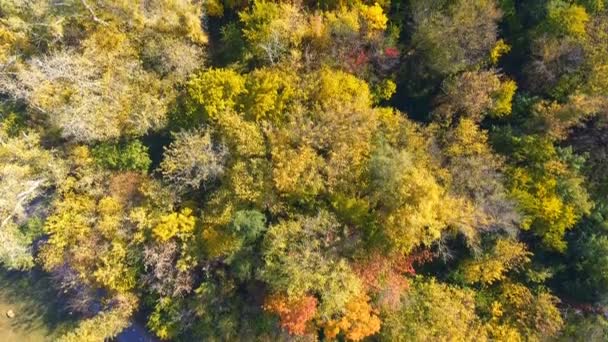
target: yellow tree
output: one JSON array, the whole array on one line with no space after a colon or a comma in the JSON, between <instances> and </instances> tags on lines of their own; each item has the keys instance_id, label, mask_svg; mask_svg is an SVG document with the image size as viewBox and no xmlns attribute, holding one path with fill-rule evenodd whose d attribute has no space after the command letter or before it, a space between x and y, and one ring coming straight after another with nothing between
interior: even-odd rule
<instances>
[{"instance_id":1,"label":"yellow tree","mask_svg":"<svg viewBox=\"0 0 608 342\"><path fill-rule=\"evenodd\" d=\"M489 253L485 254L478 258L466 261L461 265L464 278L467 283L480 283L486 285L490 285L498 281L505 280L507 272L515 269L520 268L530 261L530 254L526 249L525 244L505 239L499 239L495 244Z\"/></svg>"}]
</instances>

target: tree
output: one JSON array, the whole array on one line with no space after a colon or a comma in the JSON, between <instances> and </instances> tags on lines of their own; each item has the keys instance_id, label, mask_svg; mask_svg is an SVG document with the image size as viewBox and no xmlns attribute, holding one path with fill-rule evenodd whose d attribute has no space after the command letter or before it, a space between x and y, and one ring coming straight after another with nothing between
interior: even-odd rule
<instances>
[{"instance_id":1,"label":"tree","mask_svg":"<svg viewBox=\"0 0 608 342\"><path fill-rule=\"evenodd\" d=\"M93 274L96 281L98 283L111 291L115 291L120 293L124 293L134 288L137 283L137 276L136 269L129 264L126 246L118 242L113 242L111 247L107 252L100 255L100 264Z\"/></svg>"},{"instance_id":2,"label":"tree","mask_svg":"<svg viewBox=\"0 0 608 342\"><path fill-rule=\"evenodd\" d=\"M589 16L584 7L575 4L571 4L565 1L559 0L553 0L548 2L547 7L547 16L545 24L546 26L545 30L556 35L569 35L577 37L584 35L586 31L585 26L589 20Z\"/></svg>"},{"instance_id":3,"label":"tree","mask_svg":"<svg viewBox=\"0 0 608 342\"><path fill-rule=\"evenodd\" d=\"M45 190L62 181L66 173L65 165L58 160L53 151L48 151L40 148L40 136L34 132L24 132L22 136L9 137L4 130L0 130L0 169L2 181L0 188L3 198L0 207L1 227L11 222L21 222L25 218L28 205L35 199L44 194Z\"/></svg>"},{"instance_id":4,"label":"tree","mask_svg":"<svg viewBox=\"0 0 608 342\"><path fill-rule=\"evenodd\" d=\"M445 80L442 87L445 94L439 99L440 103L439 107L436 111L442 116L448 118L457 113L472 118L473 120L480 121L486 113L492 109L494 100L493 102L492 94L498 90L500 86L500 80L498 75L489 71L484 71L480 72L465 72L452 79Z\"/></svg>"},{"instance_id":5,"label":"tree","mask_svg":"<svg viewBox=\"0 0 608 342\"><path fill-rule=\"evenodd\" d=\"M319 318L326 321L342 312L350 300L360 293L361 287L360 281L348 265L345 259L338 254L341 234L341 227L334 217L326 212L321 212L315 217L301 217L270 226L264 238L262 255L263 261L262 267L259 271L259 278L268 284L273 292L284 294L291 298L303 297L310 293L318 293L320 297L317 309Z\"/></svg>"},{"instance_id":6,"label":"tree","mask_svg":"<svg viewBox=\"0 0 608 342\"><path fill-rule=\"evenodd\" d=\"M28 221L42 216L43 203L51 197L52 193L51 189L64 180L67 171L63 162L58 159L55 152L42 149L40 145L40 136L34 132L25 132L21 135L9 137L3 127L0 127L0 193L2 197L0 201L0 233L3 237L0 246L0 263L10 269L27 269L33 267L32 245L33 240L39 237L41 232L27 231ZM18 229L21 225L26 229Z\"/></svg>"},{"instance_id":7,"label":"tree","mask_svg":"<svg viewBox=\"0 0 608 342\"><path fill-rule=\"evenodd\" d=\"M173 120L183 128L189 128L193 125L199 125L206 120L216 118L220 112L230 109L234 107L238 98L245 90L245 82L244 78L233 70L229 69L210 69L199 73L192 75L188 81L186 90L188 95L185 101L184 108Z\"/></svg>"},{"instance_id":8,"label":"tree","mask_svg":"<svg viewBox=\"0 0 608 342\"><path fill-rule=\"evenodd\" d=\"M299 8L294 5L285 3L277 4L271 2L261 1L255 1L251 10L247 12L240 12L240 19L243 25L243 36L248 44L249 48L252 53L258 60L272 64L277 63L289 53L291 48L297 48L300 43L304 32L305 24L304 18Z\"/></svg>"},{"instance_id":9,"label":"tree","mask_svg":"<svg viewBox=\"0 0 608 342\"><path fill-rule=\"evenodd\" d=\"M501 292L498 298L500 305L499 321L512 326L517 329L522 339L526 339L537 340L543 338L557 336L563 326L564 322L556 305L559 301L557 298L546 292L542 292L535 294L528 288L524 285L513 283L504 283L500 289Z\"/></svg>"},{"instance_id":10,"label":"tree","mask_svg":"<svg viewBox=\"0 0 608 342\"><path fill-rule=\"evenodd\" d=\"M501 16L501 12L494 1L481 0L477 1L456 1L452 3L445 1L417 1L410 2L412 17L412 47L427 67L434 72L443 75L452 74L474 65L486 59L497 40L497 23Z\"/></svg>"},{"instance_id":11,"label":"tree","mask_svg":"<svg viewBox=\"0 0 608 342\"><path fill-rule=\"evenodd\" d=\"M344 316L337 320L332 320L327 323L324 328L325 337L333 339L341 332L348 340L359 341L380 331L381 322L379 318L368 302L368 298L362 296L347 303Z\"/></svg>"},{"instance_id":12,"label":"tree","mask_svg":"<svg viewBox=\"0 0 608 342\"><path fill-rule=\"evenodd\" d=\"M586 340L600 340L608 338L608 321L601 315L594 315L588 316L575 313L569 313L563 332L559 337L559 341Z\"/></svg>"},{"instance_id":13,"label":"tree","mask_svg":"<svg viewBox=\"0 0 608 342\"><path fill-rule=\"evenodd\" d=\"M145 273L141 278L149 287L150 291L162 297L181 297L191 292L194 285L193 273L189 270L184 270L177 267L179 261L182 256L180 245L176 239L172 239L164 242L145 246L143 252L143 262L145 269Z\"/></svg>"},{"instance_id":14,"label":"tree","mask_svg":"<svg viewBox=\"0 0 608 342\"><path fill-rule=\"evenodd\" d=\"M281 320L281 326L291 334L297 335L301 335L305 334L308 322L314 317L317 304L317 299L311 296L306 296L300 299L290 299L284 296L272 296L265 299L264 309L271 312L278 314Z\"/></svg>"},{"instance_id":15,"label":"tree","mask_svg":"<svg viewBox=\"0 0 608 342\"><path fill-rule=\"evenodd\" d=\"M605 261L608 257L608 237L604 235L591 234L584 237L577 244L575 248L578 252L575 266L578 273L585 277L574 281L580 284L578 287L585 291L581 293L584 297L599 300L606 300L605 295L608 288L608 272Z\"/></svg>"},{"instance_id":16,"label":"tree","mask_svg":"<svg viewBox=\"0 0 608 342\"><path fill-rule=\"evenodd\" d=\"M74 330L67 333L59 338L59 341L64 342L89 341L103 341L109 338L114 338L127 327L131 324L130 318L137 308L137 300L135 296L131 294L115 297L112 305L106 311L102 311L92 318L80 322Z\"/></svg>"},{"instance_id":17,"label":"tree","mask_svg":"<svg viewBox=\"0 0 608 342\"><path fill-rule=\"evenodd\" d=\"M512 81L508 80L501 82L500 75L493 71L468 71L462 73L455 77L444 81L442 86L444 94L438 99L439 105L435 112L443 118L449 118L456 114L459 114L476 121L480 121L488 114L499 117L511 114L511 104L516 88L516 84Z\"/></svg>"},{"instance_id":18,"label":"tree","mask_svg":"<svg viewBox=\"0 0 608 342\"><path fill-rule=\"evenodd\" d=\"M223 145L215 144L212 140L212 131L209 129L199 129L190 131L180 131L174 135L174 141L165 150L163 155L164 159L159 166L164 178L180 191L191 190L196 190L221 176L224 172L224 161L228 155L226 149Z\"/></svg>"},{"instance_id":19,"label":"tree","mask_svg":"<svg viewBox=\"0 0 608 342\"><path fill-rule=\"evenodd\" d=\"M192 215L192 210L188 208L183 208L180 213L176 212L161 217L159 223L152 231L156 240L159 242L164 242L175 237L177 237L182 240L188 240L193 233L195 225L195 219Z\"/></svg>"},{"instance_id":20,"label":"tree","mask_svg":"<svg viewBox=\"0 0 608 342\"><path fill-rule=\"evenodd\" d=\"M374 5L370 6L362 4L359 8L363 21L366 25L366 29L370 31L379 30L385 30L387 27L387 23L388 19L384 13L382 7L378 3L374 3Z\"/></svg>"},{"instance_id":21,"label":"tree","mask_svg":"<svg viewBox=\"0 0 608 342\"><path fill-rule=\"evenodd\" d=\"M407 257L399 253L388 255L383 255L376 251L371 255L363 258L354 263L353 267L360 278L368 294L371 295L375 303L381 310L388 311L396 310L400 307L404 300L410 287L410 280L405 276L416 274L413 265L414 261L424 261L427 253L422 253L419 260L417 255L412 255Z\"/></svg>"},{"instance_id":22,"label":"tree","mask_svg":"<svg viewBox=\"0 0 608 342\"><path fill-rule=\"evenodd\" d=\"M91 152L97 163L102 167L113 170L130 171L138 171L146 173L152 162L148 153L148 148L143 145L139 140L137 140L124 144L119 144L103 143L94 147Z\"/></svg>"},{"instance_id":23,"label":"tree","mask_svg":"<svg viewBox=\"0 0 608 342\"><path fill-rule=\"evenodd\" d=\"M295 98L300 91L296 85L297 78L294 74L280 70L266 68L262 69L257 69L247 75L246 87L247 91L241 104L249 118L256 121L266 120L275 123L280 123L284 121L286 113L291 111L291 106L295 103Z\"/></svg>"},{"instance_id":24,"label":"tree","mask_svg":"<svg viewBox=\"0 0 608 342\"><path fill-rule=\"evenodd\" d=\"M468 283L473 283L490 284L505 279L506 273L514 269L521 268L526 263L530 261L530 254L526 249L525 244L503 239L499 239L495 244L489 253L485 254L478 258L467 261L462 265L464 280Z\"/></svg>"},{"instance_id":25,"label":"tree","mask_svg":"<svg viewBox=\"0 0 608 342\"><path fill-rule=\"evenodd\" d=\"M545 247L559 251L565 251L566 244L563 238L566 231L573 228L582 215L589 213L592 204L586 191L581 185L583 181L578 171L581 159L572 154L572 150L564 150L556 149L551 140L544 137L532 135L519 137L507 134L498 138L495 144L512 158L512 166L508 171L507 187L523 215L522 228L526 230L530 230L541 239Z\"/></svg>"},{"instance_id":26,"label":"tree","mask_svg":"<svg viewBox=\"0 0 608 342\"><path fill-rule=\"evenodd\" d=\"M584 125L575 129L570 136L568 141L578 155L587 155L585 166L582 170L587 181L587 185L590 189L590 193L596 196L602 196L608 193L608 179L606 179L604 169L608 164L606 158L605 142L608 137L605 119L600 116L591 119Z\"/></svg>"},{"instance_id":27,"label":"tree","mask_svg":"<svg viewBox=\"0 0 608 342\"><path fill-rule=\"evenodd\" d=\"M240 210L235 212L230 223L223 232L233 241L232 246L233 250L227 253L225 261L231 268L236 278L242 281L250 280L254 278L256 269L261 263L259 253L256 247L267 229L266 224L266 217L260 212L256 210Z\"/></svg>"},{"instance_id":28,"label":"tree","mask_svg":"<svg viewBox=\"0 0 608 342\"><path fill-rule=\"evenodd\" d=\"M516 208L516 203L509 197L508 192L504 185L505 160L493 152L488 140L488 133L480 128L472 119L462 118L454 128L449 129L444 133L439 133L445 160L445 166L450 173L450 189L455 193L467 199L475 208L475 217L474 224L476 228L493 231L502 230L513 236L517 234L520 218ZM479 178L485 181L479 182Z\"/></svg>"},{"instance_id":29,"label":"tree","mask_svg":"<svg viewBox=\"0 0 608 342\"><path fill-rule=\"evenodd\" d=\"M449 196L441 185L429 174L429 170L407 150L398 150L386 145L380 145L374 152L370 161L370 187L373 203L378 207L383 229L393 248L404 253L408 253L418 246L429 246L441 237L441 233L451 225L458 226L463 224L462 228L468 225L468 216L470 209L461 200Z\"/></svg>"},{"instance_id":30,"label":"tree","mask_svg":"<svg viewBox=\"0 0 608 342\"><path fill-rule=\"evenodd\" d=\"M306 66L316 68L326 66L334 66L353 73L378 87L389 84L391 73L398 63L398 50L394 47L396 38L396 31L391 35L387 34L389 25L385 6L376 5L370 6L357 1L355 2L342 4L334 9L324 11L315 16L306 33L302 50L303 60ZM389 85L385 90L391 89Z\"/></svg>"},{"instance_id":31,"label":"tree","mask_svg":"<svg viewBox=\"0 0 608 342\"><path fill-rule=\"evenodd\" d=\"M162 83L149 73L142 69L140 64L129 53L126 38L115 32L105 32L92 36L85 44L88 48L83 56L68 50L58 52L52 55L30 59L14 78L3 78L4 88L15 99L25 101L33 109L48 115L51 124L61 129L64 137L80 141L108 140L117 138L122 134L138 136L162 126L166 109L166 97L162 95ZM113 53L100 53L100 44L113 44L117 50ZM108 84L104 79L112 79L114 83ZM98 41L102 39L115 39L115 41ZM116 60L125 60L130 62L113 62Z\"/></svg>"},{"instance_id":32,"label":"tree","mask_svg":"<svg viewBox=\"0 0 608 342\"><path fill-rule=\"evenodd\" d=\"M31 45L42 44L47 48L21 57L18 50L0 76L0 87L5 95L28 104L32 111L44 114L53 126L60 129L65 138L86 142L115 139L121 136L139 136L164 126L168 103L176 96L172 86L195 67L192 61L200 56L200 45L206 43L207 38L200 25L200 9L188 0L161 0L152 2L147 6L136 6L127 2L97 1L93 2L70 0L59 6L45 6L38 3L26 3L9 12L11 22L27 22L22 25L8 25L10 34L15 34ZM154 41L170 49L162 50L149 44L139 45L138 41ZM172 78L162 78L154 69L162 74L169 70L175 71ZM30 24L36 22L50 22L39 29ZM78 30L81 34L71 34Z\"/></svg>"},{"instance_id":33,"label":"tree","mask_svg":"<svg viewBox=\"0 0 608 342\"><path fill-rule=\"evenodd\" d=\"M33 241L20 230L13 222L6 223L0 231L0 260L4 268L11 270L26 270L34 267L34 259L31 246Z\"/></svg>"},{"instance_id":34,"label":"tree","mask_svg":"<svg viewBox=\"0 0 608 342\"><path fill-rule=\"evenodd\" d=\"M309 100L310 112L301 110L292 111L288 122L270 131L268 135L270 141L274 170L274 179L280 191L283 192L283 183L290 182L296 188L308 193L303 197L307 200L324 191L350 191L353 183L363 178L364 166L372 148L372 140L378 124L378 113L370 108L371 98L369 87L365 82L348 73L323 69L311 77L303 80L310 87L309 93L305 94ZM290 174L302 172L303 177ZM297 127L310 127L306 130L302 130Z\"/></svg>"},{"instance_id":35,"label":"tree","mask_svg":"<svg viewBox=\"0 0 608 342\"><path fill-rule=\"evenodd\" d=\"M323 165L323 160L314 149L308 146L304 146L294 149L286 149L281 144L276 143L273 152L273 178L275 186L279 193L284 193L288 196L305 201L311 201L323 190L324 186L321 176L321 172Z\"/></svg>"},{"instance_id":36,"label":"tree","mask_svg":"<svg viewBox=\"0 0 608 342\"><path fill-rule=\"evenodd\" d=\"M410 339L418 341L431 340L441 341L458 340L467 340L471 339L484 340L485 336L481 323L475 313L475 306L474 293L470 290L455 287L440 283L433 279L421 280L415 282L413 287L399 310L388 313L383 323L381 334L382 338L388 341Z\"/></svg>"},{"instance_id":37,"label":"tree","mask_svg":"<svg viewBox=\"0 0 608 342\"><path fill-rule=\"evenodd\" d=\"M181 307L183 303L180 299L175 300L170 297L164 297L159 299L155 306L153 311L148 318L147 327L159 337L163 339L171 339L177 337L183 328L181 321L184 317L184 312Z\"/></svg>"},{"instance_id":38,"label":"tree","mask_svg":"<svg viewBox=\"0 0 608 342\"><path fill-rule=\"evenodd\" d=\"M586 57L584 66L583 79L587 81L583 87L583 91L589 95L603 94L608 88L606 81L606 75L605 71L608 64L608 50L605 44L608 38L606 31L608 25L608 21L605 16L596 16L586 25L586 31L587 39L583 40L582 44Z\"/></svg>"}]
</instances>

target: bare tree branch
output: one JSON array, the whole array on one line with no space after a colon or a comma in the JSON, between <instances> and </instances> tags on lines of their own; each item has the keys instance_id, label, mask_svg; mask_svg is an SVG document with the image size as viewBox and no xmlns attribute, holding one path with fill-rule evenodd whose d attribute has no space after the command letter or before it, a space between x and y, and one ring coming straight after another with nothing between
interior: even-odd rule
<instances>
[{"instance_id":1,"label":"bare tree branch","mask_svg":"<svg viewBox=\"0 0 608 342\"><path fill-rule=\"evenodd\" d=\"M81 0L81 2L90 13L94 21L101 24L105 26L106 26L110 25L106 22L98 18L93 10L90 6L86 1L87 0Z\"/></svg>"},{"instance_id":2,"label":"bare tree branch","mask_svg":"<svg viewBox=\"0 0 608 342\"><path fill-rule=\"evenodd\" d=\"M11 219L16 215L24 201L28 198L28 196L35 192L40 186L42 184L47 180L45 179L40 179L34 181L28 182L31 184L30 188L24 191L17 195L17 202L13 210L2 222L0 228L4 227L9 221Z\"/></svg>"}]
</instances>

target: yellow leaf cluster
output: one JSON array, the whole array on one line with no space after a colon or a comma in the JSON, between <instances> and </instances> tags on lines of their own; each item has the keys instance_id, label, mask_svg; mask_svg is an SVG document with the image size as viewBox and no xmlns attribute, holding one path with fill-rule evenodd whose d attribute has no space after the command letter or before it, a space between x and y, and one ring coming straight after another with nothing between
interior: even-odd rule
<instances>
[{"instance_id":1,"label":"yellow leaf cluster","mask_svg":"<svg viewBox=\"0 0 608 342\"><path fill-rule=\"evenodd\" d=\"M497 64L500 58L501 57L505 54L506 54L511 51L511 46L506 43L503 39L499 39L496 43L495 45L490 52L490 60L493 64Z\"/></svg>"},{"instance_id":2,"label":"yellow leaf cluster","mask_svg":"<svg viewBox=\"0 0 608 342\"><path fill-rule=\"evenodd\" d=\"M517 89L517 85L515 81L511 80L506 81L501 83L499 90L494 94L495 101L492 113L494 116L499 117L505 116L511 114L512 110L512 101L514 96Z\"/></svg>"},{"instance_id":3,"label":"yellow leaf cluster","mask_svg":"<svg viewBox=\"0 0 608 342\"><path fill-rule=\"evenodd\" d=\"M287 195L293 195L294 197L309 198L316 196L323 188L323 183L320 174L320 169L323 164L321 157L317 154L315 150L308 146L302 146L296 149L285 149L282 145L278 148L273 149L273 178L275 186L278 191Z\"/></svg>"},{"instance_id":4,"label":"yellow leaf cluster","mask_svg":"<svg viewBox=\"0 0 608 342\"><path fill-rule=\"evenodd\" d=\"M184 208L179 212L175 212L166 215L160 218L160 223L153 228L152 232L156 240L160 242L164 242L174 237L178 237L181 239L187 239L194 231L196 219L192 214L192 209L188 208Z\"/></svg>"},{"instance_id":5,"label":"yellow leaf cluster","mask_svg":"<svg viewBox=\"0 0 608 342\"><path fill-rule=\"evenodd\" d=\"M465 263L463 269L465 281L469 283L475 283L490 284L505 279L506 273L507 272L528 262L530 253L526 249L525 244L505 239L499 239L490 253L484 255L480 258Z\"/></svg>"},{"instance_id":6,"label":"yellow leaf cluster","mask_svg":"<svg viewBox=\"0 0 608 342\"><path fill-rule=\"evenodd\" d=\"M374 309L369 305L369 299L365 296L360 296L353 299L346 304L344 315L339 320L331 320L325 324L324 329L325 336L330 339L334 339L338 334L342 333L348 340L355 341L359 341L380 331L381 321Z\"/></svg>"},{"instance_id":7,"label":"yellow leaf cluster","mask_svg":"<svg viewBox=\"0 0 608 342\"><path fill-rule=\"evenodd\" d=\"M388 19L384 13L382 7L377 3L373 4L375 5L369 6L364 4L360 5L359 10L364 20L364 22L370 30L385 30L387 26Z\"/></svg>"},{"instance_id":8,"label":"yellow leaf cluster","mask_svg":"<svg viewBox=\"0 0 608 342\"><path fill-rule=\"evenodd\" d=\"M98 267L93 274L94 278L104 287L110 290L122 293L127 292L136 286L136 276L135 269L131 268L126 264L127 254L127 246L115 240L108 251L101 256Z\"/></svg>"},{"instance_id":9,"label":"yellow leaf cluster","mask_svg":"<svg viewBox=\"0 0 608 342\"><path fill-rule=\"evenodd\" d=\"M120 226L121 221L122 217L121 216L123 208L120 203L116 198L112 197L105 197L100 200L97 205L97 210L100 216L97 227L100 231L103 236L108 239L112 239L116 234L116 232Z\"/></svg>"}]
</instances>

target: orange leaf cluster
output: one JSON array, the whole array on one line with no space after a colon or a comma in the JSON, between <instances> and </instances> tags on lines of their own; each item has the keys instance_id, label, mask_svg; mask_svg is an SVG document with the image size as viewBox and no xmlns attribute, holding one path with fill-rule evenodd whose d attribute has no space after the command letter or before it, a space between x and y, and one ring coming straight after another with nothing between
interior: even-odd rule
<instances>
[{"instance_id":1,"label":"orange leaf cluster","mask_svg":"<svg viewBox=\"0 0 608 342\"><path fill-rule=\"evenodd\" d=\"M291 299L284 295L272 295L267 298L263 307L265 311L273 312L279 316L282 328L286 329L291 335L304 335L306 330L307 323L314 317L317 307L317 299L312 296L305 296L301 298Z\"/></svg>"},{"instance_id":2,"label":"orange leaf cluster","mask_svg":"<svg viewBox=\"0 0 608 342\"><path fill-rule=\"evenodd\" d=\"M398 254L394 254L388 257L379 253L374 254L364 262L354 266L354 268L366 288L369 292L377 295L378 303L382 308L394 308L398 307L401 296L409 287L409 283L405 275L415 275L414 263L418 264L426 262L432 259L432 254L426 250L406 256Z\"/></svg>"}]
</instances>

